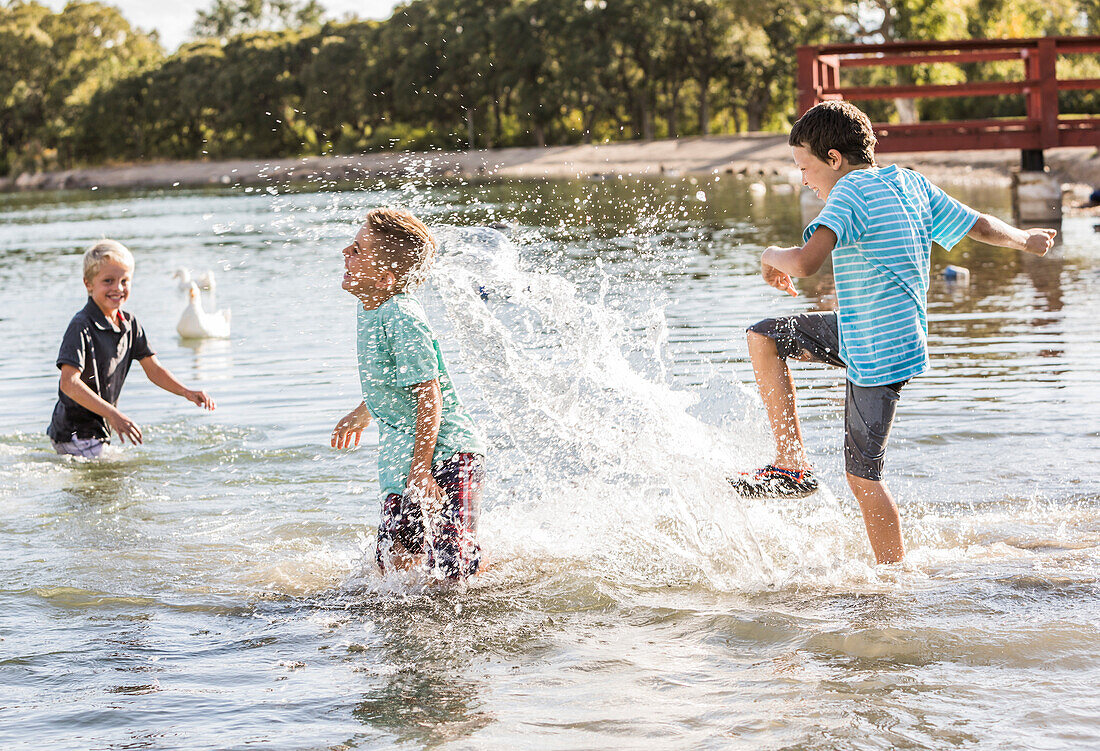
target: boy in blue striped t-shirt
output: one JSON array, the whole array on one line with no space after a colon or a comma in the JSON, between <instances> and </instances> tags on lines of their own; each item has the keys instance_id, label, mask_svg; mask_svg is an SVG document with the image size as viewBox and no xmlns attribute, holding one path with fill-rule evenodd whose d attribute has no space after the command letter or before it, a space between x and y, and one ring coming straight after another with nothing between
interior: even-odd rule
<instances>
[{"instance_id":1,"label":"boy in blue striped t-shirt","mask_svg":"<svg viewBox=\"0 0 1100 751\"><path fill-rule=\"evenodd\" d=\"M749 328L748 343L756 379L776 442L775 462L732 482L742 495L754 497L805 497L818 489L806 456L795 404L795 389L785 361L789 357L846 368L845 459L848 483L858 500L877 563L899 562L904 556L898 509L882 477L886 444L902 385L928 368L926 302L932 241L949 250L964 237L1043 256L1052 248L1055 229L1018 229L957 202L916 172L894 166L880 168L875 165L873 128L865 114L849 103L831 100L811 108L794 126L788 139L805 184L826 202L822 210L803 232L803 247L768 247L761 257L762 275L769 285L797 296L791 277L812 276L831 254L839 310L835 313L810 313L762 321Z\"/></svg>"}]
</instances>

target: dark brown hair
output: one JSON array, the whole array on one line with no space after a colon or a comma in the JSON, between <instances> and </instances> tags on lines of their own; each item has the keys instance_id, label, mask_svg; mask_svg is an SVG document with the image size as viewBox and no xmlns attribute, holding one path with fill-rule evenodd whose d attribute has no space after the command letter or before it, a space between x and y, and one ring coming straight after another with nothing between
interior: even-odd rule
<instances>
[{"instance_id":1,"label":"dark brown hair","mask_svg":"<svg viewBox=\"0 0 1100 751\"><path fill-rule=\"evenodd\" d=\"M397 289L401 291L416 286L424 280L434 258L436 242L427 226L406 209L378 208L367 212L364 224L381 239L379 246L385 257L381 259L397 278Z\"/></svg>"},{"instance_id":2,"label":"dark brown hair","mask_svg":"<svg viewBox=\"0 0 1100 751\"><path fill-rule=\"evenodd\" d=\"M877 142L870 120L860 109L845 101L826 101L813 106L794 124L789 137L788 145L806 147L814 156L824 162L828 162L828 152L835 149L853 165L875 165L874 150Z\"/></svg>"}]
</instances>

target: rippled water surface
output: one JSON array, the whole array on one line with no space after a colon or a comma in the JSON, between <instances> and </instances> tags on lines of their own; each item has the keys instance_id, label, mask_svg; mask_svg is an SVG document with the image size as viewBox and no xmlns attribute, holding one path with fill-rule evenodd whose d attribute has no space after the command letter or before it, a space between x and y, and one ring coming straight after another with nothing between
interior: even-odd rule
<instances>
[{"instance_id":1,"label":"rippled water surface","mask_svg":"<svg viewBox=\"0 0 1100 751\"><path fill-rule=\"evenodd\" d=\"M801 227L796 193L723 180L397 184L324 192L75 193L0 197L0 745L4 749L390 748L1079 749L1100 746L1100 478L1100 219L1068 216L1058 250L1044 260L965 242L950 254L935 249L929 310L933 369L904 389L888 458L888 477L900 502L909 557L904 566L876 568L842 473L842 381L840 372L796 363L805 432L827 489L799 502L746 502L733 495L723 477L769 458L770 441L747 361L743 328L763 316L831 306L830 274L804 281L800 298L782 298L756 276L758 253L768 243L796 243ZM422 297L441 337L458 386L492 446L481 536L492 566L466 589L441 590L378 575L370 564L378 506L373 430L358 451L329 450L331 426L357 403L353 299L340 291L341 250L366 208L408 204L439 230L445 250ZM211 415L150 385L135 367L119 403L148 439L95 464L58 458L44 434L58 386L54 358L66 323L84 302L79 253L103 235L126 242L138 259L131 302L161 360L183 380L211 391L220 407ZM216 271L218 304L233 311L232 339L182 343L173 330L184 303L170 274L180 266ZM1007 217L1008 191L951 189L976 207ZM948 262L972 269L969 287L950 287L939 274ZM476 226L507 222L503 236Z\"/></svg>"}]
</instances>

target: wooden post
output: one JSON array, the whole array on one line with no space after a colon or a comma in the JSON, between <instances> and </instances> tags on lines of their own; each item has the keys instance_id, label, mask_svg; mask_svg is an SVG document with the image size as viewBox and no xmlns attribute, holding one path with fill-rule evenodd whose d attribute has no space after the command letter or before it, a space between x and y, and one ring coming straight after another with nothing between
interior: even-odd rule
<instances>
[{"instance_id":1,"label":"wooden post","mask_svg":"<svg viewBox=\"0 0 1100 751\"><path fill-rule=\"evenodd\" d=\"M1040 117L1040 103L1039 92L1033 87L1025 87L1025 95L1026 115L1028 120L1038 121ZM1032 80L1038 79L1038 49L1029 47L1023 50L1024 72L1025 79Z\"/></svg>"},{"instance_id":2,"label":"wooden post","mask_svg":"<svg viewBox=\"0 0 1100 751\"><path fill-rule=\"evenodd\" d=\"M1045 148L1044 117L1044 103L1042 86L1037 87L1033 85L1026 88L1026 111L1028 121L1039 127L1039 148L1035 149L1029 148L1021 150L1021 169L1026 172L1041 172L1045 169L1043 148ZM1034 81L1042 81L1043 75L1043 66L1041 58L1043 51L1042 47L1038 45L1024 50L1025 78Z\"/></svg>"},{"instance_id":3,"label":"wooden post","mask_svg":"<svg viewBox=\"0 0 1100 751\"><path fill-rule=\"evenodd\" d=\"M818 102L817 93L818 80L817 71L817 57L815 48L804 46L797 49L798 64L798 87L799 117Z\"/></svg>"},{"instance_id":4,"label":"wooden post","mask_svg":"<svg viewBox=\"0 0 1100 751\"><path fill-rule=\"evenodd\" d=\"M839 73L840 69L839 56L835 55L823 56L820 57L822 70L822 79L821 83L823 88L835 89L840 87ZM837 99L842 98L837 95L826 96L822 95L821 98Z\"/></svg>"},{"instance_id":5,"label":"wooden post","mask_svg":"<svg viewBox=\"0 0 1100 751\"><path fill-rule=\"evenodd\" d=\"M1039 103L1041 112L1040 139L1042 148L1052 148L1058 146L1058 84L1056 67L1057 59L1056 39L1044 38L1038 41L1038 77L1040 81Z\"/></svg>"}]
</instances>

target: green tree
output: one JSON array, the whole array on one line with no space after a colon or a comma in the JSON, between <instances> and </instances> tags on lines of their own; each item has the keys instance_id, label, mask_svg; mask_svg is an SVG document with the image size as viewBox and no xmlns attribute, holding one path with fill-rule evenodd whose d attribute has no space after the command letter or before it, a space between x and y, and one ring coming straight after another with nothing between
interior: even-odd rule
<instances>
[{"instance_id":1,"label":"green tree","mask_svg":"<svg viewBox=\"0 0 1100 751\"><path fill-rule=\"evenodd\" d=\"M57 14L39 4L18 0L0 5L0 172L82 161L164 158L265 157L389 148L418 149L543 144L786 127L795 109L798 45L876 39L1061 34L1095 29L1096 0L539 0L413 0L384 21L319 23L319 5L301 0L217 0L204 12L209 35L164 58L154 37L132 29L114 8L76 1ZM910 66L900 74L914 81L942 82L1020 74L1018 61L971 67L947 64ZM923 117L1017 113L1020 100L973 99L922 100ZM1067 112L1096 112L1100 105L1096 92L1065 92L1061 101ZM1059 61L1060 69L1084 78L1100 77L1100 62L1084 57ZM868 69L845 72L846 84L897 82L894 72ZM890 103L864 103L874 119L896 116Z\"/></svg>"},{"instance_id":2,"label":"green tree","mask_svg":"<svg viewBox=\"0 0 1100 751\"><path fill-rule=\"evenodd\" d=\"M116 8L96 2L71 2L58 14L34 2L15 2L0 8L0 54L5 62L0 68L0 155L0 171L44 168L69 161L72 126L94 94L133 72L149 68L164 56L156 37L134 29Z\"/></svg>"},{"instance_id":3,"label":"green tree","mask_svg":"<svg viewBox=\"0 0 1100 751\"><path fill-rule=\"evenodd\" d=\"M196 38L216 38L225 39L241 33L291 29L300 29L319 26L323 20L324 10L318 0L214 0L206 10L198 11L191 31Z\"/></svg>"},{"instance_id":4,"label":"green tree","mask_svg":"<svg viewBox=\"0 0 1100 751\"><path fill-rule=\"evenodd\" d=\"M316 34L302 40L310 49L299 78L302 92L301 109L316 130L319 152L351 153L383 145L378 139L386 136L378 131L392 117L388 110L392 102L391 71L380 56L381 23L371 22L328 24Z\"/></svg>"},{"instance_id":5,"label":"green tree","mask_svg":"<svg viewBox=\"0 0 1100 751\"><path fill-rule=\"evenodd\" d=\"M736 36L734 32L740 28L733 4L722 0L681 0L679 5L681 17L687 25L687 36L683 59L690 77L696 84L698 93L697 112L697 130L702 135L709 135L711 124L711 91L713 82L721 78L722 74L735 66Z\"/></svg>"},{"instance_id":6,"label":"green tree","mask_svg":"<svg viewBox=\"0 0 1100 751\"><path fill-rule=\"evenodd\" d=\"M847 41L836 29L837 7L826 2L809 2L805 0L762 0L746 8L737 21L732 33L736 39L726 80L735 111L744 112L746 128L751 131L763 130L770 122L773 127L780 127L794 113L797 88L797 57L794 51L801 45Z\"/></svg>"},{"instance_id":7,"label":"green tree","mask_svg":"<svg viewBox=\"0 0 1100 751\"><path fill-rule=\"evenodd\" d=\"M547 136L566 105L561 73L561 61L556 55L555 36L563 31L565 18L571 3L548 0L519 0L500 14L493 34L499 41L491 79L493 98L494 121L500 122L501 99L506 99L507 106L514 106L536 145L547 144Z\"/></svg>"}]
</instances>

